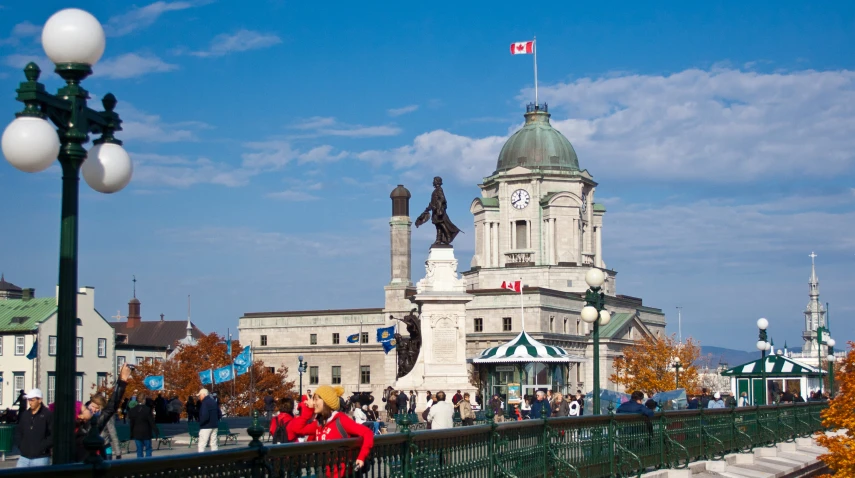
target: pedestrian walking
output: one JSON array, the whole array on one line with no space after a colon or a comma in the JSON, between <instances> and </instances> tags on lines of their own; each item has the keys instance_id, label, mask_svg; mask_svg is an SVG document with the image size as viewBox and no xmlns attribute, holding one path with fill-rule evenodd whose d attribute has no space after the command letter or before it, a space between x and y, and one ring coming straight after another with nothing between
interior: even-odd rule
<instances>
[{"instance_id":1,"label":"pedestrian walking","mask_svg":"<svg viewBox=\"0 0 855 478\"><path fill-rule=\"evenodd\" d=\"M265 415L268 420L271 420L275 406L275 400L272 394L272 390L268 390L267 395L264 397Z\"/></svg>"},{"instance_id":2,"label":"pedestrian walking","mask_svg":"<svg viewBox=\"0 0 855 478\"><path fill-rule=\"evenodd\" d=\"M548 401L546 397L546 393L539 389L536 393L536 400L532 403L530 417L534 419L538 419L542 418L544 414L549 415L551 409Z\"/></svg>"},{"instance_id":3,"label":"pedestrian walking","mask_svg":"<svg viewBox=\"0 0 855 478\"><path fill-rule=\"evenodd\" d=\"M270 428L270 434L274 444L283 443L288 443L296 441L296 435L288 432L287 427L289 422L294 419L294 400L288 396L280 400L278 416L272 417Z\"/></svg>"},{"instance_id":4,"label":"pedestrian walking","mask_svg":"<svg viewBox=\"0 0 855 478\"><path fill-rule=\"evenodd\" d=\"M504 421L504 408L501 399L498 394L494 394L489 404L489 405L495 415L493 419L495 423L500 423Z\"/></svg>"},{"instance_id":5,"label":"pedestrian walking","mask_svg":"<svg viewBox=\"0 0 855 478\"><path fill-rule=\"evenodd\" d=\"M721 394L717 391L714 395L713 399L708 402L707 408L712 409L721 409L726 408L725 402L721 398Z\"/></svg>"},{"instance_id":6,"label":"pedestrian walking","mask_svg":"<svg viewBox=\"0 0 855 478\"><path fill-rule=\"evenodd\" d=\"M362 437L359 453L351 468L349 463L341 462L330 464L325 467L325 473L328 478L343 478L357 472L365 466L365 461L373 446L374 433L366 427L356 423L344 413L339 410L340 398L345 390L339 386L322 385L316 389L315 395L311 401L301 402L299 416L290 421L287 427L288 431L300 436L306 436L309 441L324 441L356 437Z\"/></svg>"},{"instance_id":7,"label":"pedestrian walking","mask_svg":"<svg viewBox=\"0 0 855 478\"><path fill-rule=\"evenodd\" d=\"M188 423L194 420L198 422L197 411L197 406L196 402L192 396L190 396L187 401L185 405L185 409L187 416Z\"/></svg>"},{"instance_id":8,"label":"pedestrian walking","mask_svg":"<svg viewBox=\"0 0 855 478\"><path fill-rule=\"evenodd\" d=\"M210 445L212 451L218 451L218 446L217 431L221 417L221 413L217 404L209 394L208 390L203 388L197 394L200 400L199 413L199 425L200 427L198 445L198 453L204 453L206 446Z\"/></svg>"},{"instance_id":9,"label":"pedestrian walking","mask_svg":"<svg viewBox=\"0 0 855 478\"><path fill-rule=\"evenodd\" d=\"M415 413L417 404L417 395L415 391L411 390L410 392L409 401L409 411L408 409L409 414L411 414Z\"/></svg>"},{"instance_id":10,"label":"pedestrian walking","mask_svg":"<svg viewBox=\"0 0 855 478\"><path fill-rule=\"evenodd\" d=\"M452 398L452 404L456 406L459 401L463 399L463 395L461 394L461 390L457 390L457 391L453 397Z\"/></svg>"},{"instance_id":11,"label":"pedestrian walking","mask_svg":"<svg viewBox=\"0 0 855 478\"><path fill-rule=\"evenodd\" d=\"M431 408L429 414L428 412L427 420L431 425L432 430L453 428L453 421L454 407L451 403L447 402L445 392L441 391L436 394L436 401Z\"/></svg>"},{"instance_id":12,"label":"pedestrian walking","mask_svg":"<svg viewBox=\"0 0 855 478\"><path fill-rule=\"evenodd\" d=\"M551 417L564 417L569 416L569 407L567 403L563 398L563 395L560 393L556 393L553 398L553 401Z\"/></svg>"},{"instance_id":13,"label":"pedestrian walking","mask_svg":"<svg viewBox=\"0 0 855 478\"><path fill-rule=\"evenodd\" d=\"M135 444L137 458L148 457L152 457L152 440L155 436L157 432L157 427L155 423L152 410L144 401L129 411L130 427L130 438L134 440Z\"/></svg>"},{"instance_id":14,"label":"pedestrian walking","mask_svg":"<svg viewBox=\"0 0 855 478\"><path fill-rule=\"evenodd\" d=\"M575 398L576 402L577 402L579 407L578 416L582 416L584 412L585 400L585 398L581 390L577 390L577 392Z\"/></svg>"},{"instance_id":15,"label":"pedestrian walking","mask_svg":"<svg viewBox=\"0 0 855 478\"><path fill-rule=\"evenodd\" d=\"M473 425L476 417L471 405L469 393L464 393L462 399L458 401L455 406L459 411L460 416L461 420L463 426L469 426Z\"/></svg>"},{"instance_id":16,"label":"pedestrian walking","mask_svg":"<svg viewBox=\"0 0 855 478\"><path fill-rule=\"evenodd\" d=\"M19 395L15 402L13 402L12 406L18 405L18 421L23 413L23 412L27 410L28 400L25 393L23 389L19 391Z\"/></svg>"},{"instance_id":17,"label":"pedestrian walking","mask_svg":"<svg viewBox=\"0 0 855 478\"><path fill-rule=\"evenodd\" d=\"M53 439L52 432L53 416L52 412L42 404L43 395L40 389L32 389L23 396L29 407L27 411L18 415L18 421L15 431L15 441L20 451L20 456L15 466L19 468L45 466L49 466Z\"/></svg>"},{"instance_id":18,"label":"pedestrian walking","mask_svg":"<svg viewBox=\"0 0 855 478\"><path fill-rule=\"evenodd\" d=\"M173 397L168 403L169 423L180 423L180 415L183 408L183 404L182 404L177 396L173 396Z\"/></svg>"},{"instance_id":19,"label":"pedestrian walking","mask_svg":"<svg viewBox=\"0 0 855 478\"><path fill-rule=\"evenodd\" d=\"M408 398L406 393L403 390L398 393L397 402L397 407L400 414L406 414L408 410Z\"/></svg>"}]
</instances>

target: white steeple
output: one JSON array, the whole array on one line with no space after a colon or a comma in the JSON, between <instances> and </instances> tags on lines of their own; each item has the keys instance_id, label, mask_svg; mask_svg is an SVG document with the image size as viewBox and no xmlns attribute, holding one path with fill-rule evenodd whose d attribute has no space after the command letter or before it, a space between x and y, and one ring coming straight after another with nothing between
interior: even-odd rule
<instances>
[{"instance_id":1,"label":"white steeple","mask_svg":"<svg viewBox=\"0 0 855 478\"><path fill-rule=\"evenodd\" d=\"M826 312L819 300L819 281L816 273L815 262L816 255L813 251L809 256L812 262L811 273L809 280L809 302L805 311L805 327L803 333L804 344L803 353L816 353L816 332L818 327L825 327L826 324L825 317Z\"/></svg>"}]
</instances>

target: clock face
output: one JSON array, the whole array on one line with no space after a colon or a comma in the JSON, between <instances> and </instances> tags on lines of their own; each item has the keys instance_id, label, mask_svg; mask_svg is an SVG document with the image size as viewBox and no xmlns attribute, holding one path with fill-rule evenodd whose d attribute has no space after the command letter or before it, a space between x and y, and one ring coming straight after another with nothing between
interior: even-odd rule
<instances>
[{"instance_id":1,"label":"clock face","mask_svg":"<svg viewBox=\"0 0 855 478\"><path fill-rule=\"evenodd\" d=\"M522 189L518 189L512 193L511 198L511 202L514 208L519 209L523 209L528 205L530 201L530 197L528 192Z\"/></svg>"}]
</instances>

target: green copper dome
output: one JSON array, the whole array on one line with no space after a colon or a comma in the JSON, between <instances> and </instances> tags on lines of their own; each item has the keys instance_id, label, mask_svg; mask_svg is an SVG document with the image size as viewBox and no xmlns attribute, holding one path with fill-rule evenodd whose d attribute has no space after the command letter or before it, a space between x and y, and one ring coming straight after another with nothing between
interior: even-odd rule
<instances>
[{"instance_id":1,"label":"green copper dome","mask_svg":"<svg viewBox=\"0 0 855 478\"><path fill-rule=\"evenodd\" d=\"M501 150L497 164L496 173L509 170L519 166L531 169L536 168L550 170L579 170L578 158L572 145L563 135L552 127L549 121L550 115L545 104L540 108L533 105L528 105L525 115L525 126L510 137Z\"/></svg>"}]
</instances>

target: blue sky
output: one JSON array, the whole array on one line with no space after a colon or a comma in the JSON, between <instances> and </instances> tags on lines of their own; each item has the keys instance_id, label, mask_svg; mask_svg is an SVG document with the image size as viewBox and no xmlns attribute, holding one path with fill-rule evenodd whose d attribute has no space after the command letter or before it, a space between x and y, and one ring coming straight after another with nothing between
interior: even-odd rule
<instances>
[{"instance_id":1,"label":"blue sky","mask_svg":"<svg viewBox=\"0 0 855 478\"><path fill-rule=\"evenodd\" d=\"M607 206L604 247L606 264L618 271L618 292L644 298L645 304L662 308L676 332L676 306L683 306L683 331L706 344L751 350L756 339L755 319L766 315L775 344L800 345L811 251L816 251L822 301L831 302L832 333L839 339L852 339L855 250L855 56L855 6L849 2L547 2L522 7L512 2L429 2L425 4L261 1L255 2L0 2L0 102L9 122L20 107L13 96L25 62L37 61L45 72L52 70L38 42L40 27L54 11L73 5L90 11L106 26L108 48L85 85L96 96L115 93L126 130L119 135L135 162L134 178L126 190L107 197L81 185L80 284L96 286L96 306L106 317L126 312L134 274L145 320L186 318L186 295L192 294L193 319L204 331L234 329L243 312L383 306L383 286L388 280L388 193L400 182L412 190L414 212L427 203L432 175L444 176L453 220L466 232L454 244L464 271L473 251L472 218L467 209L480 179L492 173L501 144L521 123L525 104L533 99L532 57L508 55L508 43L538 37L540 99L549 102L553 123L575 145L581 164L600 182L596 197ZM60 180L58 166L33 176L20 172L0 161L0 202L3 206L0 269L11 282L52 294L57 272ZM432 232L421 229L414 233L414 280L419 279ZM55 74L46 73L42 79L52 91L60 84Z\"/></svg>"}]
</instances>

